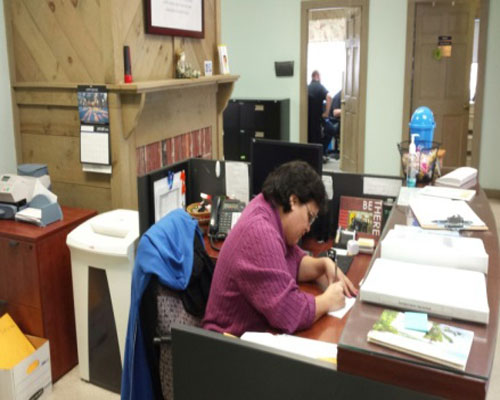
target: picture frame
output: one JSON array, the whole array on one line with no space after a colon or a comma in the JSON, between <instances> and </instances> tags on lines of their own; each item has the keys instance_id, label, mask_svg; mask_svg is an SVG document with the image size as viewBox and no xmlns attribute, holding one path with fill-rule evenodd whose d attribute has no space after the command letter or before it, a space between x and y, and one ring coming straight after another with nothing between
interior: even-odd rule
<instances>
[{"instance_id":1,"label":"picture frame","mask_svg":"<svg viewBox=\"0 0 500 400\"><path fill-rule=\"evenodd\" d=\"M204 76L212 76L213 72L213 65L211 60L207 60L205 61L204 62Z\"/></svg>"},{"instance_id":2,"label":"picture frame","mask_svg":"<svg viewBox=\"0 0 500 400\"><path fill-rule=\"evenodd\" d=\"M227 46L225 45L218 45L219 65L219 73L223 75L228 74L230 74L228 55Z\"/></svg>"},{"instance_id":3,"label":"picture frame","mask_svg":"<svg viewBox=\"0 0 500 400\"><path fill-rule=\"evenodd\" d=\"M146 33L151 34L192 37L193 38L204 38L204 0L189 0L181 2L174 0L144 0L145 12L145 27Z\"/></svg>"}]
</instances>

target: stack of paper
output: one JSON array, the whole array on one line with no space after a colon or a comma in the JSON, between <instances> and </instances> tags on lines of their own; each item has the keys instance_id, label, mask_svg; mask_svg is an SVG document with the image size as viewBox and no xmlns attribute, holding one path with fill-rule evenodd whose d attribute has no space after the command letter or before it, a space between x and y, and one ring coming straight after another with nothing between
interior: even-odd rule
<instances>
[{"instance_id":1,"label":"stack of paper","mask_svg":"<svg viewBox=\"0 0 500 400\"><path fill-rule=\"evenodd\" d=\"M489 307L487 297L485 274L479 272L452 268L445 268L437 266L417 264L380 258L376 259L360 289L360 300L404 309L430 313L435 315L461 319L474 322L487 323L489 318Z\"/></svg>"},{"instance_id":2,"label":"stack of paper","mask_svg":"<svg viewBox=\"0 0 500 400\"><path fill-rule=\"evenodd\" d=\"M308 357L330 361L336 363L337 351L337 346L336 344L315 340L284 334L274 335L270 333L256 332L245 332L241 337L241 339L247 341L263 345L301 355Z\"/></svg>"},{"instance_id":3,"label":"stack of paper","mask_svg":"<svg viewBox=\"0 0 500 400\"><path fill-rule=\"evenodd\" d=\"M433 186L426 186L418 193L421 195L437 197L452 199L457 200L462 200L469 201L475 196L476 192L475 190L462 189L456 188L441 187Z\"/></svg>"},{"instance_id":4,"label":"stack of paper","mask_svg":"<svg viewBox=\"0 0 500 400\"><path fill-rule=\"evenodd\" d=\"M477 173L477 169L470 167L460 167L449 173L441 177L436 180L436 184L438 184L456 187L473 187L476 183Z\"/></svg>"},{"instance_id":5,"label":"stack of paper","mask_svg":"<svg viewBox=\"0 0 500 400\"><path fill-rule=\"evenodd\" d=\"M451 217L458 216L462 218L465 222L463 229L468 230L489 230L486 225L475 213L465 201L436 198L425 196L420 196L410 200L410 207L421 227L428 229L446 229L446 221Z\"/></svg>"},{"instance_id":6,"label":"stack of paper","mask_svg":"<svg viewBox=\"0 0 500 400\"><path fill-rule=\"evenodd\" d=\"M389 231L381 243L381 257L394 260L414 263L447 267L464 269L486 273L488 272L488 267L489 257L484 247L483 241L479 238L459 237L432 234L427 231L418 232L414 230L394 229Z\"/></svg>"}]
</instances>

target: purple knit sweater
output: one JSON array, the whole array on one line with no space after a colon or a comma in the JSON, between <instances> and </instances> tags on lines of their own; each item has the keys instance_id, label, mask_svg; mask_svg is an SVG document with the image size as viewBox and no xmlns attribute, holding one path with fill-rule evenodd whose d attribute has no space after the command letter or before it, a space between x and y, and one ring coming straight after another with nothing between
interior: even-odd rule
<instances>
[{"instance_id":1,"label":"purple knit sweater","mask_svg":"<svg viewBox=\"0 0 500 400\"><path fill-rule=\"evenodd\" d=\"M307 328L313 323L315 312L315 297L300 290L297 283L298 267L305 253L296 245L289 248L286 244L278 210L265 200L261 193L248 204L238 222L224 242L216 265L203 324L204 328L221 332L227 332L238 336L247 331L265 331L274 329L288 333Z\"/></svg>"}]
</instances>

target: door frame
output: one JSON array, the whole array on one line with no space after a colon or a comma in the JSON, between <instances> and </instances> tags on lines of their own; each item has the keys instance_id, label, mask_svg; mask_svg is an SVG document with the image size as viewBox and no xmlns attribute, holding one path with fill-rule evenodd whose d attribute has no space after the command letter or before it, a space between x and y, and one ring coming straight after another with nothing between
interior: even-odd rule
<instances>
[{"instance_id":1,"label":"door frame","mask_svg":"<svg viewBox=\"0 0 500 400\"><path fill-rule=\"evenodd\" d=\"M307 114L308 110L307 103L308 99L307 92L307 62L308 32L309 20L308 15L310 10L332 8L345 8L360 7L361 11L361 19L362 23L361 27L360 48L359 93L358 127L359 125L358 140L358 158L356 171L360 173L364 172L365 144L366 97L367 89L367 66L368 44L369 0L310 0L301 2L301 18L300 69L300 90L299 141L303 143L307 143Z\"/></svg>"},{"instance_id":2,"label":"door frame","mask_svg":"<svg viewBox=\"0 0 500 400\"><path fill-rule=\"evenodd\" d=\"M483 111L484 83L486 54L489 0L455 0L459 2L477 1L480 6L480 26L478 56L478 76L476 90L476 98L474 108L474 117L471 166L479 170L482 119ZM408 140L408 124L410 120L411 114L410 106L411 102L411 88L413 57L414 37L415 12L417 3L448 3L450 0L408 0L407 21L406 49L405 64L404 97L403 101L402 140Z\"/></svg>"}]
</instances>

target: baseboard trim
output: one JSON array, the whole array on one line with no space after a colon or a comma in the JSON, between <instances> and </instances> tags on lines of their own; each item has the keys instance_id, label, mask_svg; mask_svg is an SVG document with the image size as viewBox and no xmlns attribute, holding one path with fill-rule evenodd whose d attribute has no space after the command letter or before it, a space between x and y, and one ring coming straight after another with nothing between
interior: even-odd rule
<instances>
[{"instance_id":1,"label":"baseboard trim","mask_svg":"<svg viewBox=\"0 0 500 400\"><path fill-rule=\"evenodd\" d=\"M500 199L500 190L498 189L490 189L484 188L483 190L489 199Z\"/></svg>"}]
</instances>

